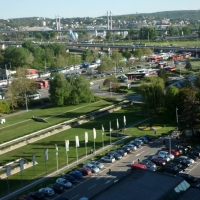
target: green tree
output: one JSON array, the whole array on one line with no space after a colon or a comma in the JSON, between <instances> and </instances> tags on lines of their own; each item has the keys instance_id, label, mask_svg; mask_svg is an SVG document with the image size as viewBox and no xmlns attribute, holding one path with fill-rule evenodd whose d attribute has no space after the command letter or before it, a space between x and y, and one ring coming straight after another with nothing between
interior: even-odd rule
<instances>
[{"instance_id":1,"label":"green tree","mask_svg":"<svg viewBox=\"0 0 200 200\"><path fill-rule=\"evenodd\" d=\"M3 100L4 101L0 101L0 113L10 113L10 106L8 102Z\"/></svg>"},{"instance_id":2,"label":"green tree","mask_svg":"<svg viewBox=\"0 0 200 200\"><path fill-rule=\"evenodd\" d=\"M159 77L163 79L165 83L168 79L168 76L167 71L163 69L162 71L162 69L157 72L158 76Z\"/></svg>"},{"instance_id":3,"label":"green tree","mask_svg":"<svg viewBox=\"0 0 200 200\"><path fill-rule=\"evenodd\" d=\"M190 60L191 59L187 59L185 67L185 69L189 71L190 70L192 70L192 66Z\"/></svg>"},{"instance_id":4,"label":"green tree","mask_svg":"<svg viewBox=\"0 0 200 200\"><path fill-rule=\"evenodd\" d=\"M56 73L53 78L53 79L50 80L50 87L49 89L50 99L53 104L57 106L61 106L65 105L65 102L67 98L68 98L71 91L70 85L66 80L64 74L62 74Z\"/></svg>"},{"instance_id":5,"label":"green tree","mask_svg":"<svg viewBox=\"0 0 200 200\"><path fill-rule=\"evenodd\" d=\"M161 108L163 107L164 101L164 83L163 79L162 79L158 77L150 77L149 80L149 82L142 82L141 86L140 87L140 92L144 101L144 108L147 112L152 113L152 112L155 113Z\"/></svg>"},{"instance_id":6,"label":"green tree","mask_svg":"<svg viewBox=\"0 0 200 200\"><path fill-rule=\"evenodd\" d=\"M179 94L179 89L176 87L172 85L167 88L166 93L164 96L164 106L165 114L166 118L170 119L171 121L175 121L176 117L176 108L179 106L177 105Z\"/></svg>"},{"instance_id":7,"label":"green tree","mask_svg":"<svg viewBox=\"0 0 200 200\"><path fill-rule=\"evenodd\" d=\"M69 84L71 89L70 92L69 96L66 99L65 97L65 102L66 104L75 105L73 104L88 103L94 101L94 94L90 87L89 81L83 76L80 76L76 77L72 77L68 79L67 80Z\"/></svg>"}]
</instances>

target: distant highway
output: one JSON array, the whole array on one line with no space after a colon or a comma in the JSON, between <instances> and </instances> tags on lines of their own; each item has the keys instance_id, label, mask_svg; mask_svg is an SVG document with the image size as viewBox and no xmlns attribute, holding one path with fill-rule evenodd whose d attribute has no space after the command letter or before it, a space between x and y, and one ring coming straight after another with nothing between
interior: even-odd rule
<instances>
[{"instance_id":1,"label":"distant highway","mask_svg":"<svg viewBox=\"0 0 200 200\"><path fill-rule=\"evenodd\" d=\"M97 48L103 50L115 49L122 50L129 50L134 51L135 49L142 48L150 48L154 51L158 51L162 50L167 51L178 51L185 52L200 53L200 47L192 47L174 46L168 46L150 45L143 46L139 45L124 44L106 43L100 43L90 44L74 43L62 42L58 42L58 43L66 45L66 48L72 51L76 49L78 51L84 51L86 48L97 49ZM0 41L0 44L11 45L22 45L23 43L24 42L16 41ZM50 44L52 43L46 42L38 42L34 44L37 45L46 44Z\"/></svg>"}]
</instances>

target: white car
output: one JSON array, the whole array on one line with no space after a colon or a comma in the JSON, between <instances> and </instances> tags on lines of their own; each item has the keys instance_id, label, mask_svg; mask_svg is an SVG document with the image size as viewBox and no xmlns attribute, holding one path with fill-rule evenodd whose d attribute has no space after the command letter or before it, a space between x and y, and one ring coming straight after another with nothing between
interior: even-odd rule
<instances>
[{"instance_id":1,"label":"white car","mask_svg":"<svg viewBox=\"0 0 200 200\"><path fill-rule=\"evenodd\" d=\"M103 163L101 163L97 161L91 161L87 163L90 164L97 166L99 169L105 168L104 167Z\"/></svg>"},{"instance_id":2,"label":"white car","mask_svg":"<svg viewBox=\"0 0 200 200\"><path fill-rule=\"evenodd\" d=\"M166 162L169 162L170 160L170 158L165 156L154 155L153 157L152 155L152 159L157 158L161 159Z\"/></svg>"},{"instance_id":3,"label":"white car","mask_svg":"<svg viewBox=\"0 0 200 200\"><path fill-rule=\"evenodd\" d=\"M41 192L45 194L45 196L53 196L55 193L53 189L49 187L45 187L47 188L43 188L39 189L39 192Z\"/></svg>"},{"instance_id":4,"label":"white car","mask_svg":"<svg viewBox=\"0 0 200 200\"><path fill-rule=\"evenodd\" d=\"M186 156L179 156L179 158L184 159L185 159L191 163L192 165L194 162L194 160Z\"/></svg>"},{"instance_id":5,"label":"white car","mask_svg":"<svg viewBox=\"0 0 200 200\"><path fill-rule=\"evenodd\" d=\"M171 161L173 158L174 160L174 155L167 153L169 152L163 151L159 151L158 154L160 156L169 157Z\"/></svg>"},{"instance_id":6,"label":"white car","mask_svg":"<svg viewBox=\"0 0 200 200\"><path fill-rule=\"evenodd\" d=\"M101 159L102 161L112 163L115 161L115 158L111 156L103 156Z\"/></svg>"},{"instance_id":7,"label":"white car","mask_svg":"<svg viewBox=\"0 0 200 200\"><path fill-rule=\"evenodd\" d=\"M90 170L94 173L98 173L100 170L97 166L90 163L83 165L83 168L87 168L92 169Z\"/></svg>"},{"instance_id":8,"label":"white car","mask_svg":"<svg viewBox=\"0 0 200 200\"><path fill-rule=\"evenodd\" d=\"M63 178L58 178L56 181L56 183L63 185L63 187L67 188L71 188L72 187L72 183L67 180Z\"/></svg>"}]
</instances>

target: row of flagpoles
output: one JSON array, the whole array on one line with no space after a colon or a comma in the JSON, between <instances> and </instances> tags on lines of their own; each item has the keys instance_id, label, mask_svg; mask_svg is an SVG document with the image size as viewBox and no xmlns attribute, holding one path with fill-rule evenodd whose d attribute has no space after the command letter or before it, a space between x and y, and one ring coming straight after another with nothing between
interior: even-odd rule
<instances>
[{"instance_id":1,"label":"row of flagpoles","mask_svg":"<svg viewBox=\"0 0 200 200\"><path fill-rule=\"evenodd\" d=\"M44 149L44 155L45 165L46 177L47 175L48 170L47 168L48 154L48 148ZM79 136L76 135L75 138L76 155L76 159L78 163L78 147L80 147L79 140ZM21 184L23 188L22 172L24 169L24 160L22 160L19 162L21 177ZM68 160L69 144L69 140L65 140L66 157L67 165L68 167ZM8 178L11 174L11 168L12 167L8 166L6 168L7 181L8 189L8 194L9 192L9 187ZM57 171L59 169L58 160L58 153L59 149L57 145L58 144L55 144L56 158L56 167ZM95 153L96 149L95 143L97 134L96 135L96 130L97 129L93 128L94 150L89 153ZM32 161L34 173L34 179L35 177L35 169L34 167L36 163L36 157L34 153L32 156ZM87 150L88 136L88 132L85 132L85 140L86 158L87 156ZM104 150L104 132L105 132L103 124L102 125L102 147ZM110 120L109 125L110 141L110 145L112 144L111 135L112 130L111 126L111 122ZM123 120L124 124L124 128L125 130L126 122L126 118L124 115ZM116 119L117 126L116 127L118 131L119 129L119 124L118 119Z\"/></svg>"}]
</instances>

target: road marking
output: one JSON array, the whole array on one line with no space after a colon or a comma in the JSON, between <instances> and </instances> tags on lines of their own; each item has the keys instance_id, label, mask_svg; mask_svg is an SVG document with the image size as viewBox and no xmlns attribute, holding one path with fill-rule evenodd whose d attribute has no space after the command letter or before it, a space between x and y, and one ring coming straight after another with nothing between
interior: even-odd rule
<instances>
[{"instance_id":1,"label":"road marking","mask_svg":"<svg viewBox=\"0 0 200 200\"><path fill-rule=\"evenodd\" d=\"M112 181L110 180L109 180L104 184L107 184Z\"/></svg>"},{"instance_id":2,"label":"road marking","mask_svg":"<svg viewBox=\"0 0 200 200\"><path fill-rule=\"evenodd\" d=\"M96 186L96 184L94 185L89 188L88 189L88 190L91 189Z\"/></svg>"},{"instance_id":3,"label":"road marking","mask_svg":"<svg viewBox=\"0 0 200 200\"><path fill-rule=\"evenodd\" d=\"M142 151L141 153L135 155L138 156L145 152L146 151Z\"/></svg>"},{"instance_id":4,"label":"road marking","mask_svg":"<svg viewBox=\"0 0 200 200\"><path fill-rule=\"evenodd\" d=\"M114 183L118 182L118 179L116 179L115 181L114 179Z\"/></svg>"},{"instance_id":5,"label":"road marking","mask_svg":"<svg viewBox=\"0 0 200 200\"><path fill-rule=\"evenodd\" d=\"M79 194L77 195L70 200L72 200L79 196Z\"/></svg>"}]
</instances>

